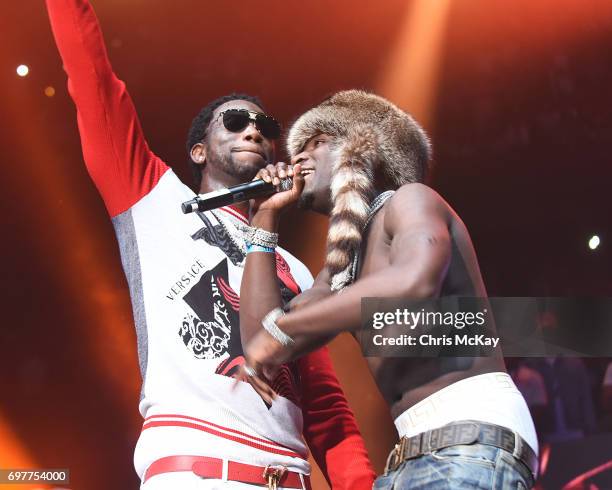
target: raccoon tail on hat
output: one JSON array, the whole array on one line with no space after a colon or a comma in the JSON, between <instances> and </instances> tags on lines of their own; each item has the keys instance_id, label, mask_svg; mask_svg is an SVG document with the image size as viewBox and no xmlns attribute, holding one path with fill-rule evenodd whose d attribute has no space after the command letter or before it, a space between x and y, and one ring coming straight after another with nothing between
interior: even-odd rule
<instances>
[{"instance_id":1,"label":"raccoon tail on hat","mask_svg":"<svg viewBox=\"0 0 612 490\"><path fill-rule=\"evenodd\" d=\"M378 137L373 130L365 126L351 128L346 138L341 139L337 148L332 170L331 189L332 208L327 239L327 252L325 264L329 272L331 278L347 269L351 262L354 254L361 245L363 228L367 219L371 201L374 193L374 170L377 158Z\"/></svg>"}]
</instances>

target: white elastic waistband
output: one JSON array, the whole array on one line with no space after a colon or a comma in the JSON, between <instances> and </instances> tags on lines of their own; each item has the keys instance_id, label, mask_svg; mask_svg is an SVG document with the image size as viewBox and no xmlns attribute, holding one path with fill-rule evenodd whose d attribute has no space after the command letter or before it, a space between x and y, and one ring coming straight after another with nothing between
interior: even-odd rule
<instances>
[{"instance_id":1,"label":"white elastic waistband","mask_svg":"<svg viewBox=\"0 0 612 490\"><path fill-rule=\"evenodd\" d=\"M394 422L400 437L410 437L425 431L437 428L452 422L463 420L477 420L503 426L516 432L530 445L537 454L538 450L537 436L529 410L524 399L509 375L503 372L495 372L466 378L450 385L424 399L397 417Z\"/></svg>"}]
</instances>

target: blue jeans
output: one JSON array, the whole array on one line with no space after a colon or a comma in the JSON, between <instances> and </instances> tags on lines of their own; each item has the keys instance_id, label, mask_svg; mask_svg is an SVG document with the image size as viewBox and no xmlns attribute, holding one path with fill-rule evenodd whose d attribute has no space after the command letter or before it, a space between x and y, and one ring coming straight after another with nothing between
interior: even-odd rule
<instances>
[{"instance_id":1,"label":"blue jeans","mask_svg":"<svg viewBox=\"0 0 612 490\"><path fill-rule=\"evenodd\" d=\"M434 451L419 457L405 461L394 471L377 478L374 483L373 490L435 490L450 489L515 490L531 489L534 483L529 469L505 450L490 446L476 443L471 445L458 445Z\"/></svg>"}]
</instances>

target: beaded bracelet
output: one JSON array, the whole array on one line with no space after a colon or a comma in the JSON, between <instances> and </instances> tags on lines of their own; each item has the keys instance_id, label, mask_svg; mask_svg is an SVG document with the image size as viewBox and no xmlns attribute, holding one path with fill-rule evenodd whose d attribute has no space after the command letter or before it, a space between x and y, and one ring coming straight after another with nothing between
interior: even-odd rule
<instances>
[{"instance_id":1,"label":"beaded bracelet","mask_svg":"<svg viewBox=\"0 0 612 490\"><path fill-rule=\"evenodd\" d=\"M255 244L247 243L246 253L248 254L254 252L256 252L275 253L275 249L271 247L263 246Z\"/></svg>"}]
</instances>

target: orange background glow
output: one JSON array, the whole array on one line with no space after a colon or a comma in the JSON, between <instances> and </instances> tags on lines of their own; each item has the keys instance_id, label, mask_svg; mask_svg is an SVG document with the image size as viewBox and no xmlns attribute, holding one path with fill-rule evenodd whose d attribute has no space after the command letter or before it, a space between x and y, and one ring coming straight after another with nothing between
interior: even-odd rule
<instances>
[{"instance_id":1,"label":"orange background glow","mask_svg":"<svg viewBox=\"0 0 612 490\"><path fill-rule=\"evenodd\" d=\"M184 142L191 119L210 99L236 90L259 95L273 115L288 125L299 113L340 88L362 88L377 91L417 117L431 134L436 166L431 184L452 204L472 233L490 295L612 295L609 273L612 266L609 187L612 177L610 150L612 87L612 1L522 0L507 2L484 0L427 0L260 2L179 1L97 0L93 1L116 73L127 83L151 147L190 184ZM131 307L112 226L82 162L75 112L42 2L2 2L0 24L4 40L0 49L2 200L2 296L5 313L0 330L0 467L71 468L71 489L88 490L138 488L131 458L142 422L137 409L140 385ZM336 368L355 413L376 470L380 473L396 435L386 407L369 374L355 342L345 334L330 344ZM281 241L316 273L322 264L326 223L321 217L295 212L282 224ZM593 255L586 249L587 234L597 232L602 238L602 249ZM14 69L23 62L31 68L28 76L20 79ZM313 478L315 489L327 488L319 472Z\"/></svg>"}]
</instances>

